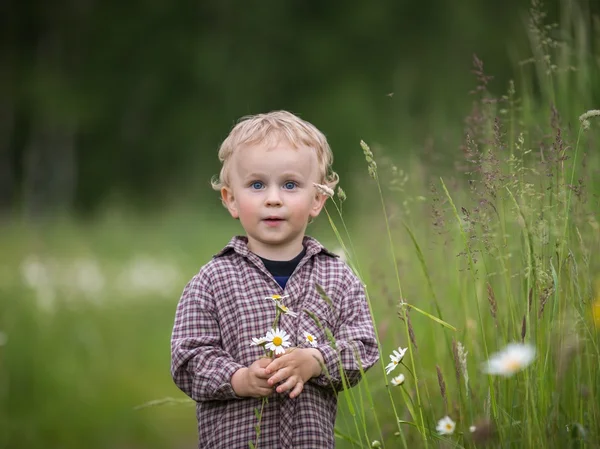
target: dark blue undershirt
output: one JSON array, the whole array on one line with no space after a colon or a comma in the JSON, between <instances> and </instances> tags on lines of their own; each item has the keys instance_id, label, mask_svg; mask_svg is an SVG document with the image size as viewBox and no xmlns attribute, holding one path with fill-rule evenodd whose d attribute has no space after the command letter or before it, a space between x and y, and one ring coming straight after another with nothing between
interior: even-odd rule
<instances>
[{"instance_id":1,"label":"dark blue undershirt","mask_svg":"<svg viewBox=\"0 0 600 449\"><path fill-rule=\"evenodd\" d=\"M306 248L303 248L300 254L288 261L276 261L260 258L264 264L266 269L268 270L283 290L289 278L299 263L306 253Z\"/></svg>"}]
</instances>

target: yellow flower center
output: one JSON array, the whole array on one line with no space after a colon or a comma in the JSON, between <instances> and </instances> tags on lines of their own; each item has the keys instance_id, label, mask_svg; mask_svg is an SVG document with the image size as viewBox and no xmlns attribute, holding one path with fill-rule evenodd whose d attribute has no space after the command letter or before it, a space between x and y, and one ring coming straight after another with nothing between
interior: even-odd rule
<instances>
[{"instance_id":1,"label":"yellow flower center","mask_svg":"<svg viewBox=\"0 0 600 449\"><path fill-rule=\"evenodd\" d=\"M288 310L288 308L282 304L281 303L280 307L283 312L287 312Z\"/></svg>"},{"instance_id":2,"label":"yellow flower center","mask_svg":"<svg viewBox=\"0 0 600 449\"><path fill-rule=\"evenodd\" d=\"M507 370L511 372L515 372L521 369L521 363L517 360L511 359L513 360L508 360L505 365Z\"/></svg>"},{"instance_id":3,"label":"yellow flower center","mask_svg":"<svg viewBox=\"0 0 600 449\"><path fill-rule=\"evenodd\" d=\"M445 427L446 427L447 430L452 430L452 424L448 423L447 423Z\"/></svg>"},{"instance_id":4,"label":"yellow flower center","mask_svg":"<svg viewBox=\"0 0 600 449\"><path fill-rule=\"evenodd\" d=\"M272 341L272 342L275 346L279 346L281 345L283 341L281 337L277 336L275 336Z\"/></svg>"},{"instance_id":5,"label":"yellow flower center","mask_svg":"<svg viewBox=\"0 0 600 449\"><path fill-rule=\"evenodd\" d=\"M309 342L313 342L313 337L312 335L308 335L307 338L307 339Z\"/></svg>"},{"instance_id":6,"label":"yellow flower center","mask_svg":"<svg viewBox=\"0 0 600 449\"><path fill-rule=\"evenodd\" d=\"M281 299L281 296L277 294L273 294L275 295L272 295L272 299L277 300Z\"/></svg>"}]
</instances>

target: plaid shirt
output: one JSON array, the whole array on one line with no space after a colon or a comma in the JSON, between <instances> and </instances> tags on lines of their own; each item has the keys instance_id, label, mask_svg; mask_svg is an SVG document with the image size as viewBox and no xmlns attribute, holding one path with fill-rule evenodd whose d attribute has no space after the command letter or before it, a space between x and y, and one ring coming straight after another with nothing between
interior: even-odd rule
<instances>
[{"instance_id":1,"label":"plaid shirt","mask_svg":"<svg viewBox=\"0 0 600 449\"><path fill-rule=\"evenodd\" d=\"M297 317L282 315L278 326L289 334L292 346L308 347L302 332L307 331L315 336L329 375L323 374L307 382L301 394L292 400L287 394L274 392L264 409L260 426L259 448L334 448L334 427L337 407L336 392L343 388L339 370L340 359L350 385L357 384L361 377L354 351L359 355L364 370L370 368L379 358L373 326L362 284L345 263L328 251L316 239L305 237L303 243L307 250L283 291L256 255L249 251L246 237L234 237L229 244L195 275L185 288L177 308L171 344L172 354L171 372L176 385L197 403L199 448L247 449L250 441L254 442L256 419L254 409L261 409L262 399L237 397L229 380L237 370L251 364L265 353L261 347L250 345L252 337L263 337L272 326L276 312L274 302L266 298L276 294L289 296L284 300L286 306L298 313ZM303 310L309 310L317 316L322 326L330 329L336 340L336 350L331 347L324 332ZM321 285L333 302L333 310L318 294L315 284Z\"/></svg>"}]
</instances>

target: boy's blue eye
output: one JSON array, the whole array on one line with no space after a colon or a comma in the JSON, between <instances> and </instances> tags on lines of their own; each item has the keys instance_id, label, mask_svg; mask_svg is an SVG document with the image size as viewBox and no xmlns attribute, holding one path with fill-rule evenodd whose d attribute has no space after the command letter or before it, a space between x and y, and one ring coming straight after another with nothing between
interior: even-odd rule
<instances>
[{"instance_id":1,"label":"boy's blue eye","mask_svg":"<svg viewBox=\"0 0 600 449\"><path fill-rule=\"evenodd\" d=\"M264 184L263 183L259 181L256 181L251 184L251 188L256 189L254 190L259 190L263 188L264 186Z\"/></svg>"},{"instance_id":2,"label":"boy's blue eye","mask_svg":"<svg viewBox=\"0 0 600 449\"><path fill-rule=\"evenodd\" d=\"M289 181L285 183L284 186L285 189L290 190L294 189L297 185L295 182Z\"/></svg>"}]
</instances>

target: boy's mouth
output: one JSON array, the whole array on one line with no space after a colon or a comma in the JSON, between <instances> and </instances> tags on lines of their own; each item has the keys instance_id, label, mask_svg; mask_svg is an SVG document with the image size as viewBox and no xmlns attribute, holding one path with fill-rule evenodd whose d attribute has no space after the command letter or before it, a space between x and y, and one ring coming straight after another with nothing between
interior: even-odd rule
<instances>
[{"instance_id":1,"label":"boy's mouth","mask_svg":"<svg viewBox=\"0 0 600 449\"><path fill-rule=\"evenodd\" d=\"M275 226L284 221L284 219L277 217L269 217L262 220L266 223L266 224L271 226Z\"/></svg>"}]
</instances>

